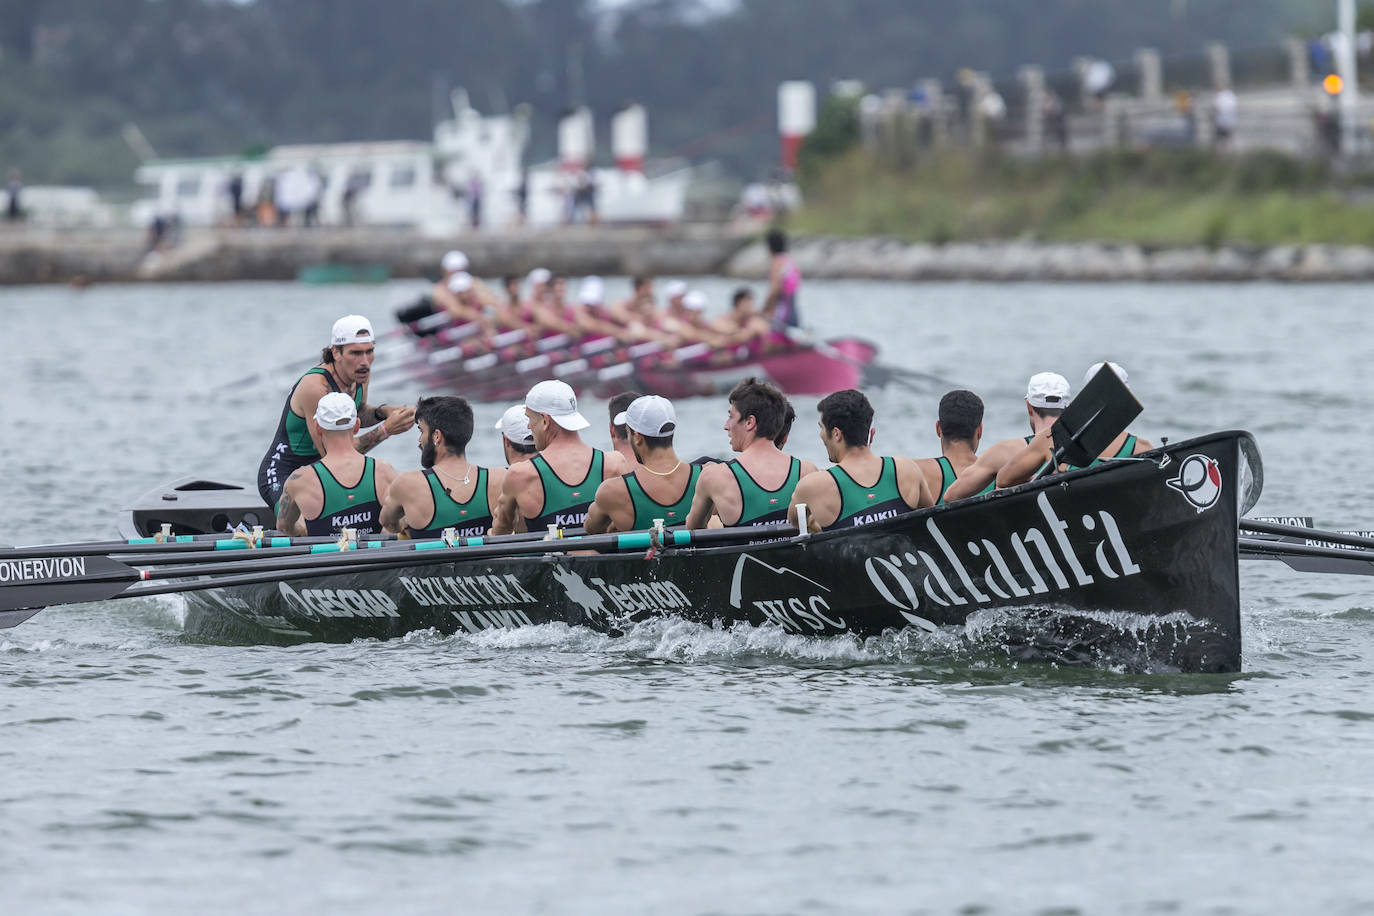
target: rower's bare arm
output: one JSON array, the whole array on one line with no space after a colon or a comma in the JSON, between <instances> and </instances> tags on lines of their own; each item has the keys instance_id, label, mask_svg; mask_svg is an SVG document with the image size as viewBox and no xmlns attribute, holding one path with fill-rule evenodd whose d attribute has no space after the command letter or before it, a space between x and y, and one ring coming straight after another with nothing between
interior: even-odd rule
<instances>
[{"instance_id":1,"label":"rower's bare arm","mask_svg":"<svg viewBox=\"0 0 1374 916\"><path fill-rule=\"evenodd\" d=\"M599 534L613 531L626 530L616 523L623 520L623 503L628 502L628 491L622 479L608 476L599 486L595 498L584 524L586 531L591 534Z\"/></svg>"},{"instance_id":2,"label":"rower's bare arm","mask_svg":"<svg viewBox=\"0 0 1374 916\"><path fill-rule=\"evenodd\" d=\"M405 508L412 489L413 476L419 472L410 472L396 478L386 492L379 520L383 528L394 533L400 533L405 523Z\"/></svg>"},{"instance_id":3,"label":"rower's bare arm","mask_svg":"<svg viewBox=\"0 0 1374 916\"><path fill-rule=\"evenodd\" d=\"M698 483L685 525L689 529L699 529L707 527L710 520L717 512L714 501L714 493L719 484L719 470L723 465L713 464L704 468L699 476Z\"/></svg>"},{"instance_id":4,"label":"rower's bare arm","mask_svg":"<svg viewBox=\"0 0 1374 916\"><path fill-rule=\"evenodd\" d=\"M520 511L519 500L520 495L537 477L537 471L530 463L523 461L508 469L503 482L501 494L493 514L493 535L501 535L515 533L515 523Z\"/></svg>"},{"instance_id":5,"label":"rower's bare arm","mask_svg":"<svg viewBox=\"0 0 1374 916\"><path fill-rule=\"evenodd\" d=\"M316 372L306 376L297 386L292 396L290 409L299 416L305 418L308 432L311 437L316 453L320 455L324 454L323 442L313 418L320 399L330 390L323 377Z\"/></svg>"},{"instance_id":6,"label":"rower's bare arm","mask_svg":"<svg viewBox=\"0 0 1374 916\"><path fill-rule=\"evenodd\" d=\"M1136 444L1132 454L1135 455L1141 454L1148 451L1152 451L1155 447L1150 441L1139 437L1137 437Z\"/></svg>"},{"instance_id":7,"label":"rower's bare arm","mask_svg":"<svg viewBox=\"0 0 1374 916\"><path fill-rule=\"evenodd\" d=\"M896 466L899 487L903 500L914 509L929 507L935 504L934 492L917 461L903 457L897 457L893 459Z\"/></svg>"},{"instance_id":8,"label":"rower's bare arm","mask_svg":"<svg viewBox=\"0 0 1374 916\"><path fill-rule=\"evenodd\" d=\"M787 521L794 526L798 525L798 506L804 503L807 507L807 528L812 533L818 533L823 527L819 517L824 514L828 516L826 524L832 523L838 512L826 497L826 486L830 477L828 474L811 473L802 477L795 488L788 508Z\"/></svg>"},{"instance_id":9,"label":"rower's bare arm","mask_svg":"<svg viewBox=\"0 0 1374 916\"><path fill-rule=\"evenodd\" d=\"M968 468L963 471L945 493L945 501L948 503L978 495L990 484L995 484L997 473L1014 452L1016 445L1025 445L1019 440L1006 440L989 448Z\"/></svg>"},{"instance_id":10,"label":"rower's bare arm","mask_svg":"<svg viewBox=\"0 0 1374 916\"><path fill-rule=\"evenodd\" d=\"M809 460L801 460L800 465L800 477L803 478L818 471L817 465Z\"/></svg>"},{"instance_id":11,"label":"rower's bare arm","mask_svg":"<svg viewBox=\"0 0 1374 916\"><path fill-rule=\"evenodd\" d=\"M998 472L996 476L996 488L1009 488L1029 481L1036 473L1052 456L1052 440L1050 434L1051 427L1047 427L1045 431L1039 434L1008 460Z\"/></svg>"},{"instance_id":12,"label":"rower's bare arm","mask_svg":"<svg viewBox=\"0 0 1374 916\"><path fill-rule=\"evenodd\" d=\"M286 482L278 504L276 522L277 529L289 536L303 536L307 534L296 498L296 489L304 478L302 474L308 468L301 468L293 472Z\"/></svg>"}]
</instances>

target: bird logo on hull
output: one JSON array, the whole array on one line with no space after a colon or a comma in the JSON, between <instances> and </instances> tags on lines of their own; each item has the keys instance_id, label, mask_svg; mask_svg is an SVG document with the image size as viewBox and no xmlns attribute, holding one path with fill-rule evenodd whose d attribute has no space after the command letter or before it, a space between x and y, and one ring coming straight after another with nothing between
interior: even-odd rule
<instances>
[{"instance_id":1,"label":"bird logo on hull","mask_svg":"<svg viewBox=\"0 0 1374 916\"><path fill-rule=\"evenodd\" d=\"M1214 506L1219 501L1222 490L1222 476L1218 463L1210 457L1200 454L1189 455L1181 464L1177 476L1166 481L1167 485L1177 491L1200 513Z\"/></svg>"}]
</instances>

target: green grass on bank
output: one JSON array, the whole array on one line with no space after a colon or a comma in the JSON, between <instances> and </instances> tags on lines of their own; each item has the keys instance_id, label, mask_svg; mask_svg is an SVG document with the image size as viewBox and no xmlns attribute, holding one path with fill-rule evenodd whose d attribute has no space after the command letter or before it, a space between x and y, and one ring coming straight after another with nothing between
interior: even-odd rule
<instances>
[{"instance_id":1,"label":"green grass on bank","mask_svg":"<svg viewBox=\"0 0 1374 916\"><path fill-rule=\"evenodd\" d=\"M1359 202L1370 196L1353 176L1338 180L1324 163L1308 162L1274 154L1231 157L1196 151L1118 151L1080 159L1058 158L1030 161L951 154L927 158L905 169L884 165L860 150L855 149L811 165L802 177L806 206L790 225L796 230L821 234L890 236L935 243L989 239L1133 242L1148 246L1332 243L1374 245L1374 203Z\"/></svg>"}]
</instances>

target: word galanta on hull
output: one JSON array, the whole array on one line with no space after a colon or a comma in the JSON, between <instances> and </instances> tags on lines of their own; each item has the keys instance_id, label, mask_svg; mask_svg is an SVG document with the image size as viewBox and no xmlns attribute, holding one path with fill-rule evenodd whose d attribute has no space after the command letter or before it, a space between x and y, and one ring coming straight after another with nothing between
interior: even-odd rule
<instances>
[{"instance_id":1,"label":"word galanta on hull","mask_svg":"<svg viewBox=\"0 0 1374 916\"><path fill-rule=\"evenodd\" d=\"M252 642L348 641L358 638L390 638L425 628L447 633L561 621L613 633L652 615L672 615L709 624L776 624L792 634L868 636L906 627L929 629L966 624L973 614L1002 610L1019 620L1034 621L1026 656L1209 673L1239 671L1241 660L1237 527L1240 514L1257 500L1263 477L1258 452L1247 432L1224 432L1173 444L1145 455L1062 474L979 498L927 509L851 529L739 546L667 548L655 554L589 554L564 553L440 563L188 592L187 632L221 640Z\"/></svg>"}]
</instances>

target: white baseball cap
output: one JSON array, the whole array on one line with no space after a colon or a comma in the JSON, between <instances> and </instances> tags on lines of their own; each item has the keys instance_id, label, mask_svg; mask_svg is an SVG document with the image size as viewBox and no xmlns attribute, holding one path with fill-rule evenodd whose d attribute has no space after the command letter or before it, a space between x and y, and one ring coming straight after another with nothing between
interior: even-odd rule
<instances>
[{"instance_id":1,"label":"white baseball cap","mask_svg":"<svg viewBox=\"0 0 1374 916\"><path fill-rule=\"evenodd\" d=\"M577 431L591 426L589 421L578 412L576 397L572 387L560 380L546 380L538 383L530 389L526 397L524 406L531 411L551 416L560 427L570 431Z\"/></svg>"},{"instance_id":2,"label":"white baseball cap","mask_svg":"<svg viewBox=\"0 0 1374 916\"><path fill-rule=\"evenodd\" d=\"M373 329L368 319L360 315L347 315L335 322L332 329L331 338L331 346L346 346L350 344L374 343Z\"/></svg>"},{"instance_id":3,"label":"white baseball cap","mask_svg":"<svg viewBox=\"0 0 1374 916\"><path fill-rule=\"evenodd\" d=\"M451 292L458 293L466 292L472 289L473 284L471 274L461 270L452 275L449 279L447 284L448 288Z\"/></svg>"},{"instance_id":4,"label":"white baseball cap","mask_svg":"<svg viewBox=\"0 0 1374 916\"><path fill-rule=\"evenodd\" d=\"M528 276L529 281L533 284L543 284L549 282L552 276L550 271L542 267L531 270Z\"/></svg>"},{"instance_id":5,"label":"white baseball cap","mask_svg":"<svg viewBox=\"0 0 1374 916\"><path fill-rule=\"evenodd\" d=\"M335 431L352 429L357 421L357 410L353 398L341 392L331 392L323 396L318 403L314 416L317 423L322 429Z\"/></svg>"},{"instance_id":6,"label":"white baseball cap","mask_svg":"<svg viewBox=\"0 0 1374 916\"><path fill-rule=\"evenodd\" d=\"M469 265L469 261L466 255L462 251L456 250L451 250L444 255L441 262L442 270L447 273L455 273L461 271L465 271Z\"/></svg>"},{"instance_id":7,"label":"white baseball cap","mask_svg":"<svg viewBox=\"0 0 1374 916\"><path fill-rule=\"evenodd\" d=\"M1025 400L1034 407L1047 408L1066 408L1070 400L1071 390L1069 383L1063 376L1053 372L1043 372L1033 375L1029 380Z\"/></svg>"},{"instance_id":8,"label":"white baseball cap","mask_svg":"<svg viewBox=\"0 0 1374 916\"><path fill-rule=\"evenodd\" d=\"M676 428L676 416L674 407L668 399L656 395L640 396L628 405L627 409L619 413L612 421L615 426L626 425L634 431L646 436L660 437L672 434Z\"/></svg>"},{"instance_id":9,"label":"white baseball cap","mask_svg":"<svg viewBox=\"0 0 1374 916\"><path fill-rule=\"evenodd\" d=\"M604 297L604 284L600 276L586 276L580 283L578 297L580 304L593 305L600 304Z\"/></svg>"},{"instance_id":10,"label":"white baseball cap","mask_svg":"<svg viewBox=\"0 0 1374 916\"><path fill-rule=\"evenodd\" d=\"M684 281L678 280L672 280L667 283L665 287L665 295L670 299L685 295L688 291L688 286Z\"/></svg>"},{"instance_id":11,"label":"white baseball cap","mask_svg":"<svg viewBox=\"0 0 1374 916\"><path fill-rule=\"evenodd\" d=\"M534 444L534 437L529 425L524 404L516 404L507 409L494 427L513 443L527 445Z\"/></svg>"},{"instance_id":12,"label":"white baseball cap","mask_svg":"<svg viewBox=\"0 0 1374 916\"><path fill-rule=\"evenodd\" d=\"M683 299L684 306L695 311L703 311L707 306L707 300L705 294L697 290L692 290L685 295Z\"/></svg>"},{"instance_id":13,"label":"white baseball cap","mask_svg":"<svg viewBox=\"0 0 1374 916\"><path fill-rule=\"evenodd\" d=\"M1109 366L1125 386L1129 384L1129 377L1127 371L1117 363L1109 361L1095 363L1089 367L1085 374L1083 381L1084 387L1091 380L1104 365Z\"/></svg>"}]
</instances>

